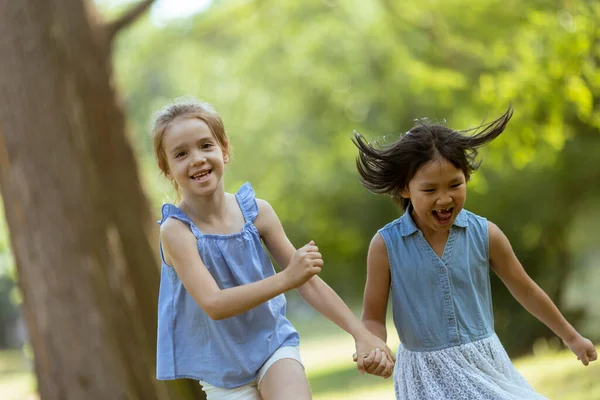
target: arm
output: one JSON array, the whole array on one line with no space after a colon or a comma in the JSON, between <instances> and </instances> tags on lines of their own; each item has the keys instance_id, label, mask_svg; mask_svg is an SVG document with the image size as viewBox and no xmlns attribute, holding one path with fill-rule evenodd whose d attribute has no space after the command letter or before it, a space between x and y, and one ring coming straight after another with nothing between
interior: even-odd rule
<instances>
[{"instance_id":1,"label":"arm","mask_svg":"<svg viewBox=\"0 0 600 400\"><path fill-rule=\"evenodd\" d=\"M366 355L373 349L377 347L391 355L391 351L383 341L372 335L335 292L322 280L318 276L314 276L298 289L299 293L308 304L354 337L357 347L357 354ZM279 266L285 269L294 253L295 249L287 237L279 219L271 206L265 200L257 200L259 211L255 224L267 248ZM389 364L393 364L393 358L389 357L388 362L383 362L385 370L390 369L389 373L392 374ZM363 361L364 357L359 357L359 372L364 372Z\"/></svg>"},{"instance_id":2,"label":"arm","mask_svg":"<svg viewBox=\"0 0 600 400\"><path fill-rule=\"evenodd\" d=\"M170 217L162 224L160 233L165 262L174 267L184 286L197 303L211 319L219 320L227 318L243 313L288 290L293 289L320 270L319 266L313 266L311 251L306 247L301 249L294 255L296 264L288 273L280 273L260 281L245 285L226 289L220 289L198 254L196 238L184 223Z\"/></svg>"},{"instance_id":3,"label":"arm","mask_svg":"<svg viewBox=\"0 0 600 400\"><path fill-rule=\"evenodd\" d=\"M378 232L372 239L369 249L367 261L367 279L365 287L363 306L362 320L365 325L371 332L385 341L387 340L386 317L390 286L390 266L386 247L383 239Z\"/></svg>"},{"instance_id":4,"label":"arm","mask_svg":"<svg viewBox=\"0 0 600 400\"><path fill-rule=\"evenodd\" d=\"M570 349L574 352L584 365L588 365L589 361L593 361L597 359L596 351L593 345L588 339L584 338L571 326L548 296L527 274L515 254L506 236L495 224L488 221L489 247L491 267L504 283L514 297L524 308L552 330L555 334L561 338Z\"/></svg>"}]
</instances>

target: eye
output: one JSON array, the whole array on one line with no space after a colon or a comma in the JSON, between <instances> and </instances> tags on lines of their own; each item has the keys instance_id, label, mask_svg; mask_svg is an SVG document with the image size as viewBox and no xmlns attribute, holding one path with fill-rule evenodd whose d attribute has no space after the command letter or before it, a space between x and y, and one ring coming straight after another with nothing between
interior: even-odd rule
<instances>
[{"instance_id":1,"label":"eye","mask_svg":"<svg viewBox=\"0 0 600 400\"><path fill-rule=\"evenodd\" d=\"M436 190L434 189L427 189L423 190L423 192L432 193Z\"/></svg>"},{"instance_id":2,"label":"eye","mask_svg":"<svg viewBox=\"0 0 600 400\"><path fill-rule=\"evenodd\" d=\"M175 154L175 159L180 158L186 155L188 153L185 151L180 151Z\"/></svg>"},{"instance_id":3,"label":"eye","mask_svg":"<svg viewBox=\"0 0 600 400\"><path fill-rule=\"evenodd\" d=\"M456 188L462 185L462 183L458 183L451 185L452 188Z\"/></svg>"},{"instance_id":4,"label":"eye","mask_svg":"<svg viewBox=\"0 0 600 400\"><path fill-rule=\"evenodd\" d=\"M213 143L209 142L205 143L200 147L203 149L208 149L214 146Z\"/></svg>"}]
</instances>

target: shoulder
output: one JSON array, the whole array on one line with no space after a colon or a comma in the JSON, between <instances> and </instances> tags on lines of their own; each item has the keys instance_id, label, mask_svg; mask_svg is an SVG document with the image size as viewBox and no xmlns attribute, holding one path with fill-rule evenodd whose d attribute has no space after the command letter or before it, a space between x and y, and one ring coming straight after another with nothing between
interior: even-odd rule
<instances>
[{"instance_id":1,"label":"shoulder","mask_svg":"<svg viewBox=\"0 0 600 400\"><path fill-rule=\"evenodd\" d=\"M194 238L194 237L189 227L186 223L176 218L168 217L160 226L160 237L163 242L167 244L176 243L182 239L189 237Z\"/></svg>"},{"instance_id":2,"label":"shoulder","mask_svg":"<svg viewBox=\"0 0 600 400\"><path fill-rule=\"evenodd\" d=\"M259 217L261 213L266 214L275 213L274 209L273 208L266 200L258 198L256 198L256 202L258 207Z\"/></svg>"},{"instance_id":3,"label":"shoulder","mask_svg":"<svg viewBox=\"0 0 600 400\"><path fill-rule=\"evenodd\" d=\"M490 247L490 251L496 248L500 248L508 246L511 247L506 236L498 226L493 222L488 220L487 223L488 234Z\"/></svg>"},{"instance_id":4,"label":"shoulder","mask_svg":"<svg viewBox=\"0 0 600 400\"><path fill-rule=\"evenodd\" d=\"M389 261L386 243L382 236L378 231L373 237L370 244L368 252L368 269L372 270L375 269L389 269Z\"/></svg>"},{"instance_id":5,"label":"shoulder","mask_svg":"<svg viewBox=\"0 0 600 400\"><path fill-rule=\"evenodd\" d=\"M474 213L466 209L462 209L461 213L468 224L472 223L476 223L480 225L484 226L486 225L488 220L484 217L480 215Z\"/></svg>"},{"instance_id":6,"label":"shoulder","mask_svg":"<svg viewBox=\"0 0 600 400\"><path fill-rule=\"evenodd\" d=\"M258 210L258 214L255 223L256 225L260 225L262 221L267 221L267 222L271 221L275 218L277 218L277 215L273 207L265 200L257 198L256 201Z\"/></svg>"},{"instance_id":7,"label":"shoulder","mask_svg":"<svg viewBox=\"0 0 600 400\"><path fill-rule=\"evenodd\" d=\"M380 233L383 231L388 231L400 227L403 219L403 216L400 217L388 223L381 228L379 229L378 233Z\"/></svg>"},{"instance_id":8,"label":"shoulder","mask_svg":"<svg viewBox=\"0 0 600 400\"><path fill-rule=\"evenodd\" d=\"M278 217L273 207L266 201L262 199L257 198L256 201L258 208L258 214L254 223L261 236L268 235L273 228L281 225Z\"/></svg>"},{"instance_id":9,"label":"shoulder","mask_svg":"<svg viewBox=\"0 0 600 400\"><path fill-rule=\"evenodd\" d=\"M469 232L471 237L475 237L481 239L486 244L489 240L489 221L484 217L463 208L456 220L455 224L459 226L467 229L467 232Z\"/></svg>"},{"instance_id":10,"label":"shoulder","mask_svg":"<svg viewBox=\"0 0 600 400\"><path fill-rule=\"evenodd\" d=\"M380 232L377 232L373 237L371 240L370 245L370 249L377 251L383 251L387 253L387 250L384 239Z\"/></svg>"},{"instance_id":11,"label":"shoulder","mask_svg":"<svg viewBox=\"0 0 600 400\"><path fill-rule=\"evenodd\" d=\"M374 240L376 245L385 246L394 246L394 243L398 242L403 240L405 235L412 234L415 228L411 227L411 225L405 221L405 217L402 216L388 223L378 230L376 235L373 238L372 243Z\"/></svg>"}]
</instances>

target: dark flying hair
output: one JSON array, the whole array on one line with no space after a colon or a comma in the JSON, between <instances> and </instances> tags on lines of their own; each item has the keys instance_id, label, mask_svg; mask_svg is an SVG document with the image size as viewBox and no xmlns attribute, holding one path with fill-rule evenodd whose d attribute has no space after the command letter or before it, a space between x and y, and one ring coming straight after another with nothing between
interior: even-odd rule
<instances>
[{"instance_id":1,"label":"dark flying hair","mask_svg":"<svg viewBox=\"0 0 600 400\"><path fill-rule=\"evenodd\" d=\"M440 124L432 124L425 119L416 119L414 127L392 144L385 146L373 145L367 142L364 137L355 131L353 141L359 151L356 163L361 182L366 188L375 193L389 195L401 204L402 208L406 209L410 203L409 199L402 198L400 194L407 186L418 170L427 163L437 157L442 157L464 173L466 180L479 167L480 163L475 161L479 148L490 142L501 134L506 127L513 114L512 106L509 106L506 112L495 120L477 127L461 131L456 131Z\"/></svg>"}]
</instances>

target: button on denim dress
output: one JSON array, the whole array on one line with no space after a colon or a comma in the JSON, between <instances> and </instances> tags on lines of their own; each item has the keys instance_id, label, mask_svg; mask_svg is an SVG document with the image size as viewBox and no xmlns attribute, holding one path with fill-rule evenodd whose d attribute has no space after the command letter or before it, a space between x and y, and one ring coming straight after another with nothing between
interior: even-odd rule
<instances>
[{"instance_id":1,"label":"button on denim dress","mask_svg":"<svg viewBox=\"0 0 600 400\"><path fill-rule=\"evenodd\" d=\"M494 331L489 269L489 245L487 220L466 210L461 210L453 222L442 257L437 256L411 217L411 207L402 216L379 230L386 246L390 266L393 318L401 343L398 350L394 375L396 398L401 399L544 399L537 394L514 367Z\"/></svg>"}]
</instances>

